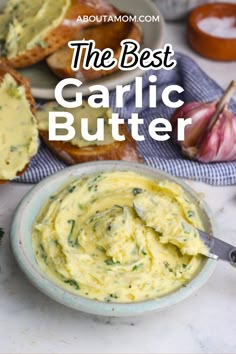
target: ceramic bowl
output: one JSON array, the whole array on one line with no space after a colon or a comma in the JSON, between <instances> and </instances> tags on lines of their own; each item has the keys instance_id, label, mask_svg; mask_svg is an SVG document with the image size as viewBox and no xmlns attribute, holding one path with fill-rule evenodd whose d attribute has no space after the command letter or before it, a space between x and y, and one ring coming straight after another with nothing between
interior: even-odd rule
<instances>
[{"instance_id":1,"label":"ceramic bowl","mask_svg":"<svg viewBox=\"0 0 236 354\"><path fill-rule=\"evenodd\" d=\"M207 4L197 7L190 15L188 20L188 24L187 35L189 43L193 49L201 55L207 58L215 60L224 61L232 61L236 60L236 38L221 38L215 37L204 32L197 26L199 21L208 17L217 17L219 18L236 16L236 4L230 3L213 3L211 4Z\"/></svg>"},{"instance_id":2,"label":"ceramic bowl","mask_svg":"<svg viewBox=\"0 0 236 354\"><path fill-rule=\"evenodd\" d=\"M183 300L203 285L209 278L216 266L216 261L207 258L203 263L199 272L187 285L172 293L157 299L140 302L119 304L115 303L105 303L85 298L71 293L67 291L51 281L40 269L35 259L31 241L32 225L42 206L47 200L51 194L59 188L72 177L78 177L84 174L88 174L115 170L124 171L133 171L151 177L159 179L167 179L181 185L185 190L191 200L197 205L199 205L197 193L193 191L190 187L181 181L167 174L156 169L141 164L127 163L129 162L105 161L107 162L86 163L68 168L44 180L33 188L24 198L20 204L15 214L11 230L11 244L13 252L20 267L31 282L41 291L58 302L74 309L98 315L111 316L132 316L166 308ZM209 209L205 203L201 203L201 207L197 207L206 231L218 235Z\"/></svg>"}]
</instances>

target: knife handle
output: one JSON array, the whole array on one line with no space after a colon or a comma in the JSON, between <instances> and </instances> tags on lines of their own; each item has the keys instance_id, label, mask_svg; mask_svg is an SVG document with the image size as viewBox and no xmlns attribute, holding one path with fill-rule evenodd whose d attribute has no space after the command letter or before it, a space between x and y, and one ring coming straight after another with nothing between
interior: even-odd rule
<instances>
[{"instance_id":1,"label":"knife handle","mask_svg":"<svg viewBox=\"0 0 236 354\"><path fill-rule=\"evenodd\" d=\"M233 248L230 252L229 256L230 260L230 264L234 267L236 267L236 247L234 250Z\"/></svg>"}]
</instances>

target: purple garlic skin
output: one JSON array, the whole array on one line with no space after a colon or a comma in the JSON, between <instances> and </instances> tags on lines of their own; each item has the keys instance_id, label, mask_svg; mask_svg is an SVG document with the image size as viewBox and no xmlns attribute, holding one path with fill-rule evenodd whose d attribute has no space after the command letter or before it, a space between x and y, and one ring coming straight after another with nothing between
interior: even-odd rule
<instances>
[{"instance_id":1,"label":"purple garlic skin","mask_svg":"<svg viewBox=\"0 0 236 354\"><path fill-rule=\"evenodd\" d=\"M198 142L200 136L203 135L210 120L216 108L216 104L206 103L192 102L194 103L188 103L184 105L175 112L171 119L171 122L173 130L173 135L177 145L178 143L187 154L188 149L195 147ZM192 118L192 124L185 127L185 141L177 141L177 124L178 118L186 118L184 119Z\"/></svg>"},{"instance_id":2,"label":"purple garlic skin","mask_svg":"<svg viewBox=\"0 0 236 354\"><path fill-rule=\"evenodd\" d=\"M197 157L198 160L205 163L213 162L228 161L232 161L236 160L236 118L232 112L225 108L223 112L220 114L219 118L215 124L212 129L205 137L200 146Z\"/></svg>"},{"instance_id":3,"label":"purple garlic skin","mask_svg":"<svg viewBox=\"0 0 236 354\"><path fill-rule=\"evenodd\" d=\"M217 105L218 102L210 103L206 103L193 102L184 105L175 112L171 119L171 122L173 130L173 139L181 148L183 154L188 158L197 160L204 163L230 161L236 160L236 117L232 112L227 109L226 105L218 117L215 123L211 129L209 129L209 125L213 116L216 111ZM192 124L185 127L185 141L176 141L177 131L177 122L178 118L192 118Z\"/></svg>"}]
</instances>

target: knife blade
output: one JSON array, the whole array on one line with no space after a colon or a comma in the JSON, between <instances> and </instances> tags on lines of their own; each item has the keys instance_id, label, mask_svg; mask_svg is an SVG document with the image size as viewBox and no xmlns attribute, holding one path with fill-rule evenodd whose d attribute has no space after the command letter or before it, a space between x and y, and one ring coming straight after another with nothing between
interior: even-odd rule
<instances>
[{"instance_id":1,"label":"knife blade","mask_svg":"<svg viewBox=\"0 0 236 354\"><path fill-rule=\"evenodd\" d=\"M232 266L236 267L236 247L210 235L203 231L198 229L199 234L202 240L205 244L209 250L208 258L209 257L214 259L218 259L230 262Z\"/></svg>"}]
</instances>

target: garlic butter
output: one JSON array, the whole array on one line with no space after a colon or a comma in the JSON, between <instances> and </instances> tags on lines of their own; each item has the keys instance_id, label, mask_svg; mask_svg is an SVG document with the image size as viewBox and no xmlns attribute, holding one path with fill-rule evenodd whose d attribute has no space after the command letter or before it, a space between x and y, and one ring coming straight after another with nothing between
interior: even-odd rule
<instances>
[{"instance_id":1,"label":"garlic butter","mask_svg":"<svg viewBox=\"0 0 236 354\"><path fill-rule=\"evenodd\" d=\"M45 1L37 0L32 1L28 0L8 0L7 4L2 14L0 14L0 56L5 56L10 59L31 49L37 46L46 47L48 44L44 40L44 39L50 31L56 28L63 20L66 12L70 4L70 0L56 0L58 1L49 0Z\"/></svg>"},{"instance_id":2,"label":"garlic butter","mask_svg":"<svg viewBox=\"0 0 236 354\"><path fill-rule=\"evenodd\" d=\"M111 118L112 113L110 109L104 108L93 108L89 106L87 102L84 101L80 107L70 109L58 106L56 102L50 102L44 105L43 108L38 110L37 115L38 122L39 126L39 130L48 131L49 127L49 111L62 111L68 112L72 114L74 118L74 123L72 124L75 130L75 136L72 140L68 141L73 145L81 148L93 145L107 145L113 143L114 141L112 134L112 127L108 123L108 119ZM92 135L96 134L97 130L97 118L104 118L104 134L102 140L97 140L89 141L84 139L81 133L81 119L85 117L88 121L88 133ZM57 129L57 135L62 135L68 132L67 130ZM57 117L57 123L61 123L65 122L65 117Z\"/></svg>"},{"instance_id":3,"label":"garlic butter","mask_svg":"<svg viewBox=\"0 0 236 354\"><path fill-rule=\"evenodd\" d=\"M176 227L176 239L182 235L187 241L189 237L192 243L192 235L185 231L185 227L179 227L180 221L192 230L196 227L203 229L202 224L195 206L187 197L182 188L173 183L155 180L134 172L124 171L117 171L84 176L68 182L58 191L53 194L45 204L37 217L33 227L32 241L36 259L43 271L55 282L72 293L85 297L105 302L118 302L123 303L141 301L160 297L176 290L187 283L201 268L204 257L199 254L203 246L200 241L193 244L193 256L188 248L188 255L179 243L173 244L173 231ZM143 195L143 202L152 194L162 199L165 209L157 205L155 209L156 222L160 221L161 229L156 231L146 225L134 210L134 201ZM162 242L162 237L171 234L172 239Z\"/></svg>"},{"instance_id":4,"label":"garlic butter","mask_svg":"<svg viewBox=\"0 0 236 354\"><path fill-rule=\"evenodd\" d=\"M19 86L18 84L11 75L7 73L5 75L0 83L0 180L10 180L15 178L18 172L22 171L29 162L32 157L36 154L38 145L38 133L36 120L31 110L30 105L26 97L25 88L24 86Z\"/></svg>"}]
</instances>

